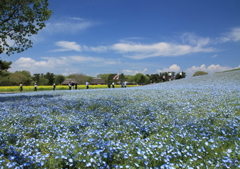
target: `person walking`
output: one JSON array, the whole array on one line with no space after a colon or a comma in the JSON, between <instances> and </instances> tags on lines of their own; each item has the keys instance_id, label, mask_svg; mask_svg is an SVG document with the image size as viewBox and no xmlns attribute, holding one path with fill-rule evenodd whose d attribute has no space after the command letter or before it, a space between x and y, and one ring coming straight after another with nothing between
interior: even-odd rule
<instances>
[{"instance_id":1,"label":"person walking","mask_svg":"<svg viewBox=\"0 0 240 169\"><path fill-rule=\"evenodd\" d=\"M86 82L86 89L90 88L89 87L89 84L87 80Z\"/></svg>"},{"instance_id":2,"label":"person walking","mask_svg":"<svg viewBox=\"0 0 240 169\"><path fill-rule=\"evenodd\" d=\"M75 90L77 90L77 83L75 83Z\"/></svg>"},{"instance_id":3,"label":"person walking","mask_svg":"<svg viewBox=\"0 0 240 169\"><path fill-rule=\"evenodd\" d=\"M54 92L56 90L56 86L54 82L53 87Z\"/></svg>"},{"instance_id":4,"label":"person walking","mask_svg":"<svg viewBox=\"0 0 240 169\"><path fill-rule=\"evenodd\" d=\"M116 87L114 85L114 81L112 84L112 88Z\"/></svg>"},{"instance_id":5,"label":"person walking","mask_svg":"<svg viewBox=\"0 0 240 169\"><path fill-rule=\"evenodd\" d=\"M123 85L125 89L127 86L127 82L125 81Z\"/></svg>"},{"instance_id":6,"label":"person walking","mask_svg":"<svg viewBox=\"0 0 240 169\"><path fill-rule=\"evenodd\" d=\"M37 91L37 84L35 83L34 87L34 91Z\"/></svg>"},{"instance_id":7,"label":"person walking","mask_svg":"<svg viewBox=\"0 0 240 169\"><path fill-rule=\"evenodd\" d=\"M74 82L72 80L71 85L72 90L74 90Z\"/></svg>"},{"instance_id":8,"label":"person walking","mask_svg":"<svg viewBox=\"0 0 240 169\"><path fill-rule=\"evenodd\" d=\"M23 90L23 86L24 85L20 84L20 92L24 91Z\"/></svg>"},{"instance_id":9,"label":"person walking","mask_svg":"<svg viewBox=\"0 0 240 169\"><path fill-rule=\"evenodd\" d=\"M69 89L70 91L71 89L71 83L70 81L68 85Z\"/></svg>"}]
</instances>

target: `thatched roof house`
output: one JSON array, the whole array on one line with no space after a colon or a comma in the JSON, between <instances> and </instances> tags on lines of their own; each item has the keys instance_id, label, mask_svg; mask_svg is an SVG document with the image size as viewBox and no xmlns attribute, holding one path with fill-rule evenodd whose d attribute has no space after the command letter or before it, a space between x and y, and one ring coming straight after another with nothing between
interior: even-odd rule
<instances>
[{"instance_id":1,"label":"thatched roof house","mask_svg":"<svg viewBox=\"0 0 240 169\"><path fill-rule=\"evenodd\" d=\"M105 81L100 78L94 78L88 83L91 85L104 85L107 83Z\"/></svg>"},{"instance_id":2,"label":"thatched roof house","mask_svg":"<svg viewBox=\"0 0 240 169\"><path fill-rule=\"evenodd\" d=\"M67 79L66 79L60 84L63 85L68 85L69 83L70 81L70 83L73 82L75 84L77 84L77 81L75 79L71 78Z\"/></svg>"}]
</instances>

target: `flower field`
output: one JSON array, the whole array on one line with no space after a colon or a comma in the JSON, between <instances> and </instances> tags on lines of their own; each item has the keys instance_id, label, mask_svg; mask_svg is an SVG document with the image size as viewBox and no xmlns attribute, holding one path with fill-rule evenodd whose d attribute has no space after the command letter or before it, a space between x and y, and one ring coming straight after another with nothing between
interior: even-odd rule
<instances>
[{"instance_id":1,"label":"flower field","mask_svg":"<svg viewBox=\"0 0 240 169\"><path fill-rule=\"evenodd\" d=\"M109 89L69 90L47 91L10 94L0 94L0 166L7 168L97 168L101 169L110 168L150 168L155 169L160 168L164 169L173 168L240 168L240 71L223 73L208 75L139 87Z\"/></svg>"},{"instance_id":2,"label":"flower field","mask_svg":"<svg viewBox=\"0 0 240 169\"><path fill-rule=\"evenodd\" d=\"M20 90L19 86L0 86L0 93L3 92L19 92ZM108 86L106 85L89 85L89 89L99 89L108 88ZM51 86L38 86L38 91L53 90L53 87ZM56 90L69 90L69 87L66 85L57 85L56 88ZM34 86L23 86L23 92L28 91L26 92L33 91L34 91ZM80 89L86 89L86 86L84 85L78 85L77 88ZM115 85L115 88L121 88L121 85ZM128 87L132 87L137 85L128 85Z\"/></svg>"}]
</instances>

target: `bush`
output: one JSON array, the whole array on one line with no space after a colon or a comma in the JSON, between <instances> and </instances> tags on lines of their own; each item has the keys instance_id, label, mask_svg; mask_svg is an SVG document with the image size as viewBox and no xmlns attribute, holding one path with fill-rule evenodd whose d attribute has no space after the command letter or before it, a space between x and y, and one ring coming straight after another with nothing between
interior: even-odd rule
<instances>
[{"instance_id":1,"label":"bush","mask_svg":"<svg viewBox=\"0 0 240 169\"><path fill-rule=\"evenodd\" d=\"M202 71L197 71L192 75L194 76L207 75L209 73Z\"/></svg>"}]
</instances>

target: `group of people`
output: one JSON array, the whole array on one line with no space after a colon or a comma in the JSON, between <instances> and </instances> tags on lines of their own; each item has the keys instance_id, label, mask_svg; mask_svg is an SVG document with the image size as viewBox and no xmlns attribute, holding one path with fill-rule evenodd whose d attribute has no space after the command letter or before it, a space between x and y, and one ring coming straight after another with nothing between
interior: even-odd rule
<instances>
[{"instance_id":1,"label":"group of people","mask_svg":"<svg viewBox=\"0 0 240 169\"><path fill-rule=\"evenodd\" d=\"M69 89L69 90L73 90L75 89L76 91L77 87L77 83L71 82L70 81L68 85ZM111 83L108 83L108 88L111 88L112 85L112 88L115 88L114 81L111 85ZM126 88L127 84L126 80L125 82L122 83L122 88ZM34 85L34 91L37 91L38 89L38 87L36 83ZM23 84L20 84L20 88L19 89L21 93L23 90ZM86 85L86 89L89 89L89 83L87 80ZM56 87L55 82L52 87L54 91L55 89L56 91Z\"/></svg>"},{"instance_id":2,"label":"group of people","mask_svg":"<svg viewBox=\"0 0 240 169\"><path fill-rule=\"evenodd\" d=\"M70 91L71 90L74 90L75 89L76 91L77 87L77 83L75 83L72 81L73 82L69 82L68 86Z\"/></svg>"}]
</instances>

